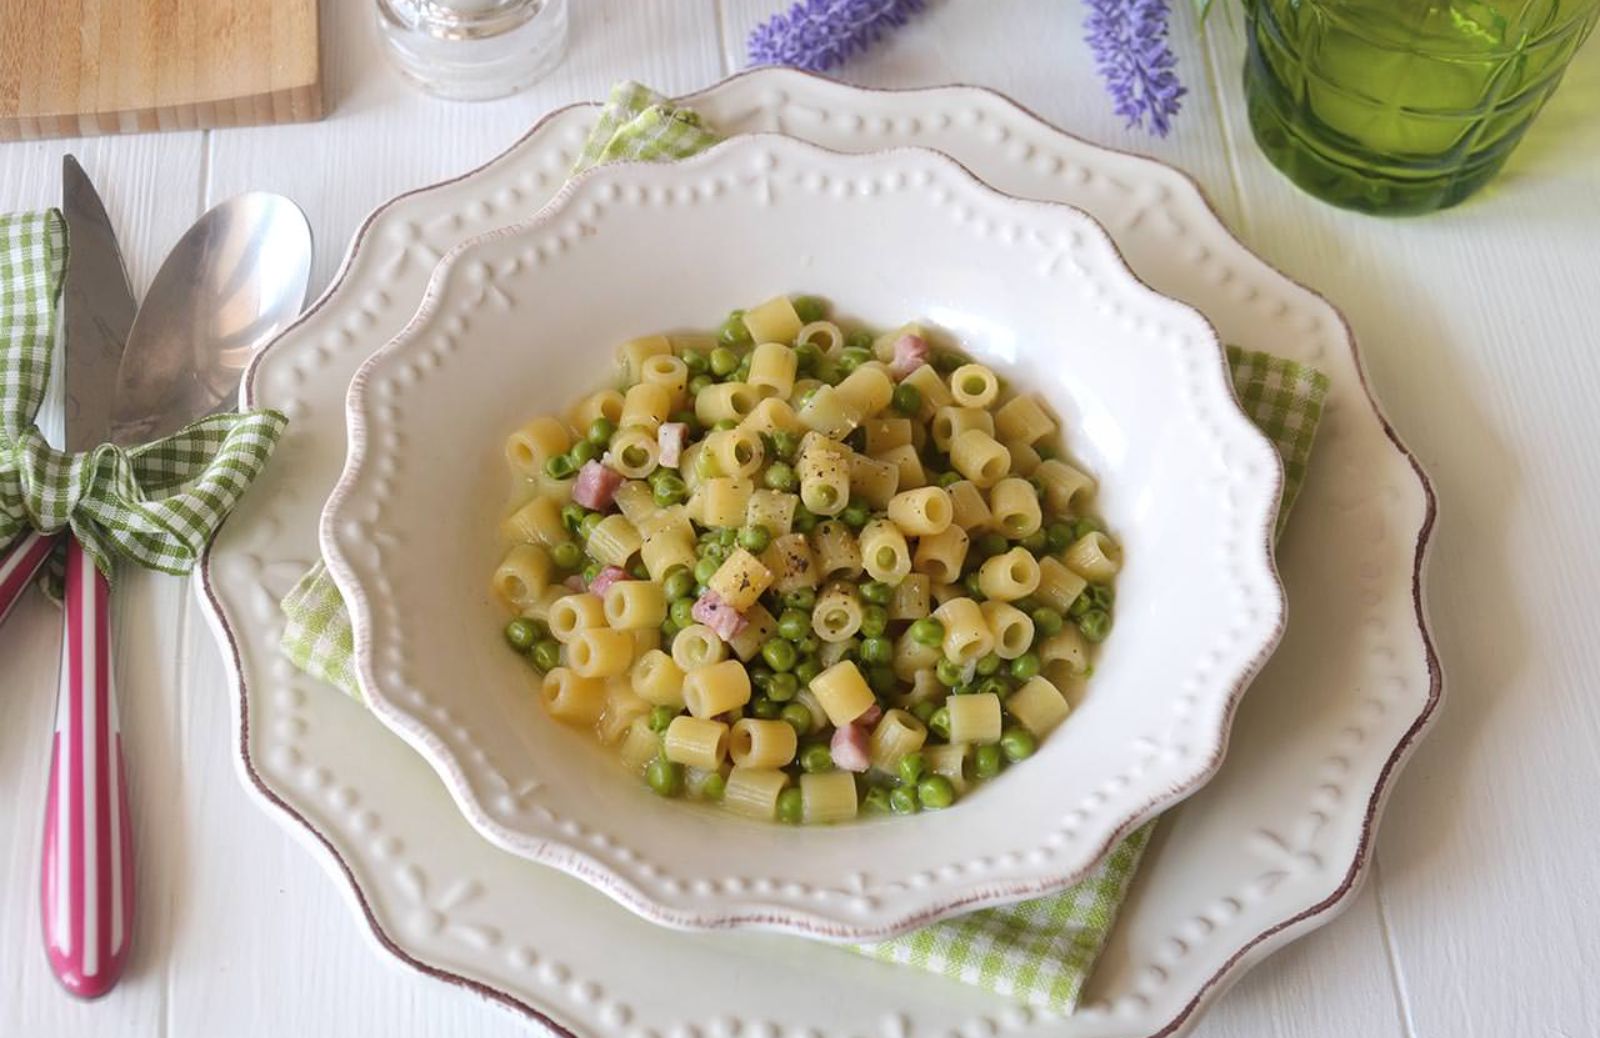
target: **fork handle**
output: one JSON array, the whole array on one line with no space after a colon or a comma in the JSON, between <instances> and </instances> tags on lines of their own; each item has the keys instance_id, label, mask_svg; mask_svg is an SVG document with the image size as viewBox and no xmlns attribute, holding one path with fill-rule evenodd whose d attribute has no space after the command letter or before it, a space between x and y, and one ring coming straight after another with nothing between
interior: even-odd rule
<instances>
[{"instance_id":1,"label":"fork handle","mask_svg":"<svg viewBox=\"0 0 1600 1038\"><path fill-rule=\"evenodd\" d=\"M19 601L34 577L53 551L58 535L44 535L35 530L30 530L0 553L0 622L4 619L14 605Z\"/></svg>"},{"instance_id":2,"label":"fork handle","mask_svg":"<svg viewBox=\"0 0 1600 1038\"><path fill-rule=\"evenodd\" d=\"M70 993L82 998L96 998L115 986L126 960L134 908L133 860L123 747L114 696L108 582L75 539L69 540L66 567L65 632L46 809L41 890L43 927L47 954L56 977Z\"/></svg>"}]
</instances>

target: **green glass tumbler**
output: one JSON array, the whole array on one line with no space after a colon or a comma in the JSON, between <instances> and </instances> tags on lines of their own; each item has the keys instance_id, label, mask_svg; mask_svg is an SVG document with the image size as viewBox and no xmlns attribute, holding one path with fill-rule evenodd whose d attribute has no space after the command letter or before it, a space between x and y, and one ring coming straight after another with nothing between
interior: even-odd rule
<instances>
[{"instance_id":1,"label":"green glass tumbler","mask_svg":"<svg viewBox=\"0 0 1600 1038\"><path fill-rule=\"evenodd\" d=\"M1304 190L1332 204L1373 213L1416 214L1448 207L1466 198L1496 174L1559 82L1564 70L1600 16L1600 0L1246 0L1248 47L1244 75L1250 123L1257 142L1273 164Z\"/></svg>"}]
</instances>

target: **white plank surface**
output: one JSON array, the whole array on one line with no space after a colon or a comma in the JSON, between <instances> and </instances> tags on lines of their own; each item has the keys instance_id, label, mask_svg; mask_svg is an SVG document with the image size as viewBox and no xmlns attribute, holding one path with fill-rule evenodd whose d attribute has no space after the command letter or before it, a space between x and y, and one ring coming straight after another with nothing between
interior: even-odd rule
<instances>
[{"instance_id":1,"label":"white plank surface","mask_svg":"<svg viewBox=\"0 0 1600 1038\"><path fill-rule=\"evenodd\" d=\"M1159 156L1193 173L1250 245L1342 306L1363 343L1376 390L1435 478L1443 508L1429 595L1452 700L1393 798L1374 880L1342 918L1266 963L1223 999L1197 1032L1206 1038L1600 1035L1600 989L1586 977L1600 959L1600 909L1590 888L1600 850L1597 808L1600 661L1588 643L1600 600L1600 562L1587 537L1600 471L1600 363L1593 348L1600 301L1600 127L1589 110L1600 91L1600 47L1590 46L1504 177L1466 207L1417 221L1382 221L1331 210L1298 194L1257 155L1242 114L1239 32L1220 18L1203 38L1182 10L1173 37L1190 94L1172 137L1162 142L1123 130L1103 96L1080 38L1081 6L1037 0L935 0L928 13L843 74L865 85L914 86L961 80L996 87L1083 137ZM177 581L135 574L118 589L120 689L132 760L142 903L131 975L106 1001L79 1006L55 989L40 952L36 906L38 824L57 647L55 618L40 601L26 602L0 632L0 1035L523 1035L526 1024L497 1007L391 964L315 859L245 796L234 769L230 709L219 658ZM701 87L740 65L747 29L781 5L770 0L576 0L573 46L553 77L517 99L463 107L412 93L377 55L367 1L324 4L331 117L324 124L0 147L0 211L54 202L60 153L74 149L100 184L142 290L171 242L207 204L250 187L286 191L306 208L318 240L315 288L327 281L360 218L390 195L478 165L551 106L602 95L612 79L632 75L673 93Z\"/></svg>"}]
</instances>

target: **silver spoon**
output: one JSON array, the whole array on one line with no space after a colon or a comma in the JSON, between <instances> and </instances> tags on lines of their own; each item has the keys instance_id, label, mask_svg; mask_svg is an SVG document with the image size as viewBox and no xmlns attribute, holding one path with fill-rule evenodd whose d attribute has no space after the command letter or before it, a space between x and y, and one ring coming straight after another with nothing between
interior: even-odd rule
<instances>
[{"instance_id":1,"label":"silver spoon","mask_svg":"<svg viewBox=\"0 0 1600 1038\"><path fill-rule=\"evenodd\" d=\"M168 254L137 314L119 369L112 424L113 439L121 444L162 437L230 403L249 359L298 318L308 288L312 249L309 225L300 209L285 197L258 191L233 197L205 213Z\"/></svg>"}]
</instances>

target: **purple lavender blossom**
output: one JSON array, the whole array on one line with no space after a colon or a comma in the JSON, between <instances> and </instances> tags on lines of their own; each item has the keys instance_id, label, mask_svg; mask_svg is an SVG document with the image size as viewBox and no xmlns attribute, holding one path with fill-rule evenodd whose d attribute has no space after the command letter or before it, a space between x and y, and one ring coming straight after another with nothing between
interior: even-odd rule
<instances>
[{"instance_id":1,"label":"purple lavender blossom","mask_svg":"<svg viewBox=\"0 0 1600 1038\"><path fill-rule=\"evenodd\" d=\"M925 0L799 0L788 12L775 15L752 31L748 40L749 62L753 65L785 65L818 72L833 68L875 44L886 30L903 25L910 15L922 10Z\"/></svg>"},{"instance_id":2,"label":"purple lavender blossom","mask_svg":"<svg viewBox=\"0 0 1600 1038\"><path fill-rule=\"evenodd\" d=\"M1086 39L1095 55L1096 65L1115 103L1115 111L1126 119L1128 127L1143 126L1147 118L1149 131L1163 138L1170 130L1170 119L1180 110L1180 98L1186 93L1173 69L1177 61L1167 44L1169 9L1168 0L1086 0L1088 14L1085 23Z\"/></svg>"}]
</instances>

